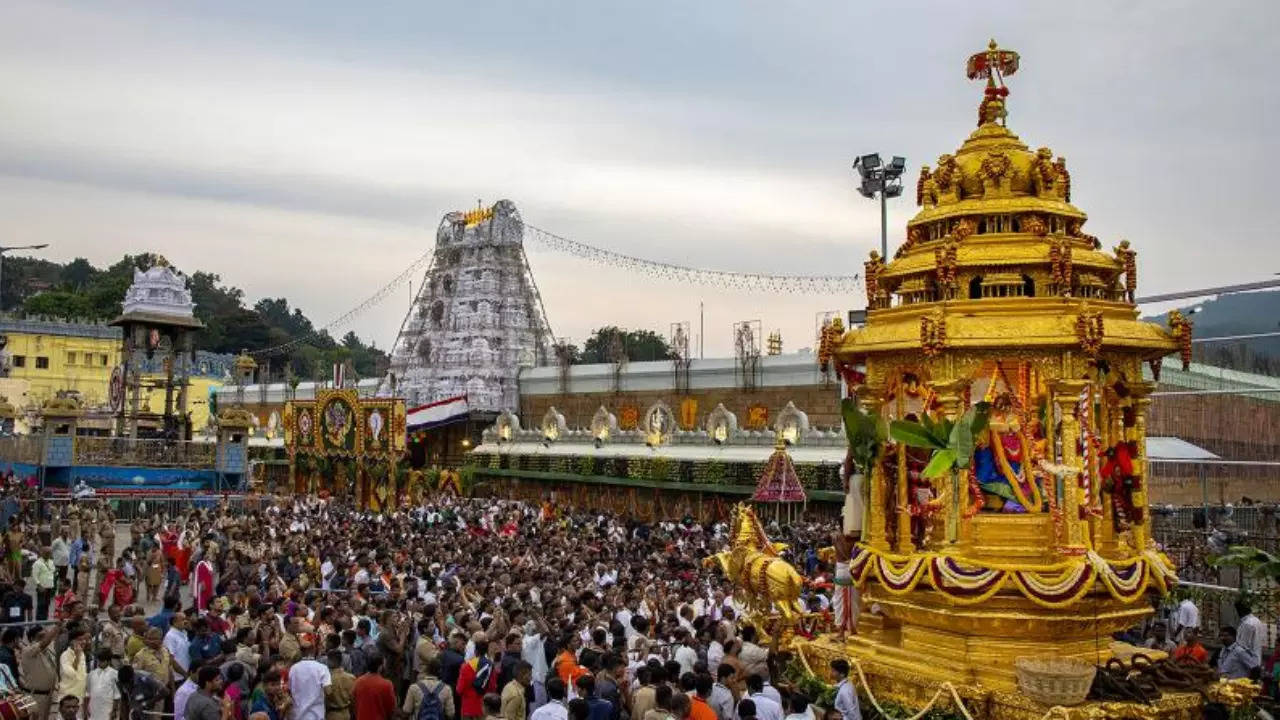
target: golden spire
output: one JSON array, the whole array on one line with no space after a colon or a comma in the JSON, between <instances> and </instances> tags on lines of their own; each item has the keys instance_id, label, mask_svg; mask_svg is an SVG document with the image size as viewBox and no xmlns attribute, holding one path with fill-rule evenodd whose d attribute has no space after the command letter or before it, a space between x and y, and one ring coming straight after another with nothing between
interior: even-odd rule
<instances>
[{"instance_id":1,"label":"golden spire","mask_svg":"<svg viewBox=\"0 0 1280 720\"><path fill-rule=\"evenodd\" d=\"M1019 55L1015 51L1000 49L995 40L991 38L987 50L971 55L967 63L966 74L969 79L978 79L983 78L987 80L983 99L979 107L978 126L999 121L1003 125L1006 117L1005 100L1009 92L1003 81L1004 76L1015 74L1019 66Z\"/></svg>"}]
</instances>

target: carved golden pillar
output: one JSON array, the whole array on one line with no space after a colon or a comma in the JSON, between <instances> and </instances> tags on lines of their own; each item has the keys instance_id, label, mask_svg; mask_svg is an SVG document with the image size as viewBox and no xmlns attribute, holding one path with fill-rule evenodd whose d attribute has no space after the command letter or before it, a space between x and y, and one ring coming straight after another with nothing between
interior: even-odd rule
<instances>
[{"instance_id":1,"label":"carved golden pillar","mask_svg":"<svg viewBox=\"0 0 1280 720\"><path fill-rule=\"evenodd\" d=\"M1061 436L1061 464L1077 469L1078 475L1064 479L1059 501L1066 537L1058 540L1065 541L1061 551L1074 554L1085 552L1090 546L1086 521L1080 519L1080 484L1087 471L1083 466L1076 444L1080 441L1080 427L1077 413L1081 395L1089 384L1083 380L1059 380L1052 384L1053 401L1058 408L1061 418L1060 424ZM1097 488L1090 487L1091 492L1096 493Z\"/></svg>"},{"instance_id":2,"label":"carved golden pillar","mask_svg":"<svg viewBox=\"0 0 1280 720\"><path fill-rule=\"evenodd\" d=\"M911 535L911 520L908 475L908 467L907 446L899 442L896 447L897 463L897 471L895 480L897 527L896 550L902 554L910 554L915 550ZM906 412L906 398L899 378L899 391L895 393L895 406L894 419L904 419Z\"/></svg>"},{"instance_id":3,"label":"carved golden pillar","mask_svg":"<svg viewBox=\"0 0 1280 720\"><path fill-rule=\"evenodd\" d=\"M909 554L915 550L911 536L911 519L908 486L907 447L899 442L896 450L898 463L895 484L897 515L897 552L904 554Z\"/></svg>"},{"instance_id":4,"label":"carved golden pillar","mask_svg":"<svg viewBox=\"0 0 1280 720\"><path fill-rule=\"evenodd\" d=\"M1141 511L1142 521L1134 524L1133 532L1136 551L1141 552L1146 549L1151 519L1150 514L1148 489L1149 477L1146 442L1147 432L1147 420L1152 402L1150 395L1155 390L1155 382L1140 382L1130 386L1134 399L1135 418L1134 439L1137 449L1137 456L1134 462L1134 471L1137 478L1138 488L1133 494L1133 503Z\"/></svg>"},{"instance_id":5,"label":"carved golden pillar","mask_svg":"<svg viewBox=\"0 0 1280 720\"><path fill-rule=\"evenodd\" d=\"M865 482L869 483L868 495L863 526L863 542L874 549L885 551L890 549L886 534L885 509L885 480L883 468L883 459L886 446L882 445L870 473L864 473ZM883 388L866 387L859 394L858 403L869 415L878 416L883 402Z\"/></svg>"},{"instance_id":6,"label":"carved golden pillar","mask_svg":"<svg viewBox=\"0 0 1280 720\"><path fill-rule=\"evenodd\" d=\"M958 549L968 544L970 537L969 523L964 521L963 514L969 503L967 471L954 470L947 477L940 480L940 484L944 484L946 499L946 537L954 543L954 547ZM954 379L949 381L930 384L943 414L949 420L956 421L964 414L963 395L965 389L968 385L968 381L963 379Z\"/></svg>"}]
</instances>

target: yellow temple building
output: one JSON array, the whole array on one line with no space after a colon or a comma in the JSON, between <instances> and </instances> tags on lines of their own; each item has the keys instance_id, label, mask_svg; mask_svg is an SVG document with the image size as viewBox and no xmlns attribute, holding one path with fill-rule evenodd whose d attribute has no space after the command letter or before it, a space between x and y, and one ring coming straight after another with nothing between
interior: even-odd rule
<instances>
[{"instance_id":1,"label":"yellow temple building","mask_svg":"<svg viewBox=\"0 0 1280 720\"><path fill-rule=\"evenodd\" d=\"M1071 203L1072 178L1063 157L1046 146L1033 149L1006 125L1007 77L1018 69L1019 56L993 43L968 61L968 78L986 80L976 127L957 150L921 170L916 189L919 212L907 223L906 240L890 260L873 253L866 265L867 323L839 338L833 356L854 381L858 408L891 430L859 490L865 510L852 524L861 536L847 562L853 582L863 588L859 629L846 639L823 636L801 648L814 661L846 656L864 674L873 695L918 708L946 685L991 718L1041 718L1047 710L1019 693L1018 661L1077 657L1090 667L1113 657L1112 634L1141 622L1152 613L1151 593L1163 593L1176 579L1175 569L1150 539L1144 439L1154 383L1143 380L1142 365L1180 351L1189 359L1191 323L1174 314L1169 330L1140 320L1135 303L1137 255L1128 242L1106 242L1085 233L1086 214ZM1200 697L1170 693L1132 717L1198 717ZM1107 717L1118 711L1092 709L1063 717Z\"/></svg>"},{"instance_id":2,"label":"yellow temple building","mask_svg":"<svg viewBox=\"0 0 1280 720\"><path fill-rule=\"evenodd\" d=\"M4 350L7 356L7 377L0 377L0 394L20 412L17 431L23 433L29 430L25 417L59 394L74 393L89 413L81 422L81 429L90 428L106 432L110 429L109 389L112 373L121 361L121 335L119 329L98 323L32 319L0 318L0 333L5 339ZM200 431L209 423L209 395L224 383L219 363L217 367L205 368L188 378L188 392L193 399L189 409L193 430ZM153 386L144 392L143 407L162 408L164 403L163 373L143 373L143 382ZM203 364L223 362L222 356L203 354Z\"/></svg>"}]
</instances>

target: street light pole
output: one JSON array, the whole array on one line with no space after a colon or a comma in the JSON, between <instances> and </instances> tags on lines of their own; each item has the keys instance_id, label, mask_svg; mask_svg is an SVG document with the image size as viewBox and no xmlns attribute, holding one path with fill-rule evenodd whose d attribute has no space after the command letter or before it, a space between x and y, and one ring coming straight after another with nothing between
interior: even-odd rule
<instances>
[{"instance_id":1,"label":"street light pole","mask_svg":"<svg viewBox=\"0 0 1280 720\"><path fill-rule=\"evenodd\" d=\"M879 153L859 156L855 161L853 167L862 179L857 191L866 198L873 199L878 193L881 207L881 256L887 260L887 198L900 196L902 192L901 177L905 169L905 158L894 155L888 165L882 165Z\"/></svg>"},{"instance_id":2,"label":"street light pole","mask_svg":"<svg viewBox=\"0 0 1280 720\"><path fill-rule=\"evenodd\" d=\"M13 250L38 249L48 248L48 244L34 244L36 245L16 246L0 246L0 311L3 311L3 294L2 296L3 284L2 279L3 257L5 253Z\"/></svg>"},{"instance_id":3,"label":"street light pole","mask_svg":"<svg viewBox=\"0 0 1280 720\"><path fill-rule=\"evenodd\" d=\"M887 217L886 194L883 190L880 193L881 224L882 258L887 259Z\"/></svg>"}]
</instances>

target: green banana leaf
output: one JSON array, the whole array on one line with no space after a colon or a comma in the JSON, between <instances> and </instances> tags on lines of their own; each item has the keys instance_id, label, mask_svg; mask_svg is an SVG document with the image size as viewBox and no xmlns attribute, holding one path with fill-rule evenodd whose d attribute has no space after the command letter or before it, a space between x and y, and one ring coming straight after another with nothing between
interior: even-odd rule
<instances>
[{"instance_id":1,"label":"green banana leaf","mask_svg":"<svg viewBox=\"0 0 1280 720\"><path fill-rule=\"evenodd\" d=\"M890 438L909 446L938 450L947 449L947 443L932 434L921 423L898 420L894 420L889 427Z\"/></svg>"},{"instance_id":2,"label":"green banana leaf","mask_svg":"<svg viewBox=\"0 0 1280 720\"><path fill-rule=\"evenodd\" d=\"M923 477L934 478L946 476L957 463L958 458L954 449L946 448L935 452L922 472Z\"/></svg>"},{"instance_id":3,"label":"green banana leaf","mask_svg":"<svg viewBox=\"0 0 1280 720\"><path fill-rule=\"evenodd\" d=\"M854 464L864 473L868 473L878 454L881 445L887 437L887 427L882 417L869 414L861 408L851 399L844 399L841 404L841 410L848 443Z\"/></svg>"},{"instance_id":4,"label":"green banana leaf","mask_svg":"<svg viewBox=\"0 0 1280 720\"><path fill-rule=\"evenodd\" d=\"M952 453L955 466L962 469L968 467L973 453L974 445L974 439L972 431L973 423L973 410L965 412L959 421L954 424L949 439L949 445L948 450Z\"/></svg>"}]
</instances>

